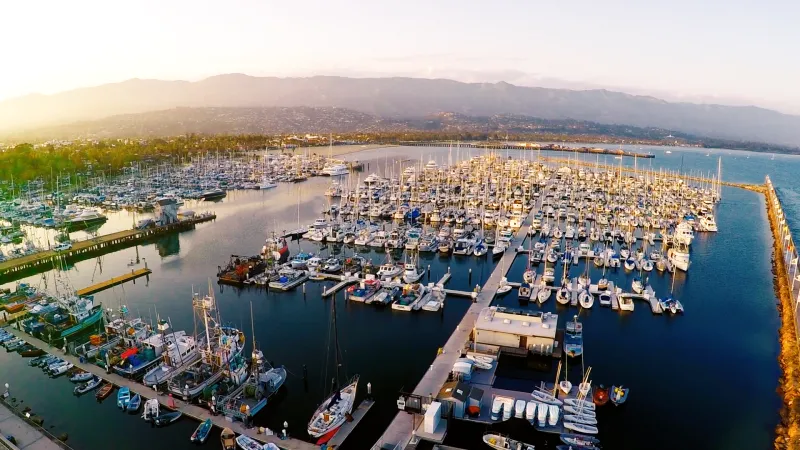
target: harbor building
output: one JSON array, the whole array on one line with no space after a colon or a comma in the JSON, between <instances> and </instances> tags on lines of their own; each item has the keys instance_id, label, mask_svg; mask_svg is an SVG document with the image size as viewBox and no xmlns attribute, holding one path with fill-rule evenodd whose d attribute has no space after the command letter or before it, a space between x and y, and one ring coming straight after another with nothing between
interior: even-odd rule
<instances>
[{"instance_id":1,"label":"harbor building","mask_svg":"<svg viewBox=\"0 0 800 450\"><path fill-rule=\"evenodd\" d=\"M558 318L556 314L537 311L527 311L511 308L491 306L482 310L473 330L473 339L476 352L498 353L502 350L512 353L523 350L535 353L551 354L556 348L556 330Z\"/></svg>"}]
</instances>

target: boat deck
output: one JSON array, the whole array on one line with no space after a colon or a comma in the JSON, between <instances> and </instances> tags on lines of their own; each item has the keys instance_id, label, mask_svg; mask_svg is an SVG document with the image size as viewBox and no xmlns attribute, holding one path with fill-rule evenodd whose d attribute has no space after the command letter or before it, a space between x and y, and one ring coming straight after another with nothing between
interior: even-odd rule
<instances>
[{"instance_id":1,"label":"boat deck","mask_svg":"<svg viewBox=\"0 0 800 450\"><path fill-rule=\"evenodd\" d=\"M436 357L428 370L412 392L417 395L434 397L446 381L454 364L466 347L471 331L483 308L490 306L501 280L511 267L518 252L508 249L496 265L494 270L458 325L442 348L440 353ZM398 412L375 446L381 448L387 445L391 448L405 448L411 439L414 426L414 420L412 415L405 412ZM513 240L518 243L524 240L531 225L533 214L533 209L528 214L521 228L516 233ZM461 291L453 291L454 296ZM514 248L513 242L510 248Z\"/></svg>"},{"instance_id":2,"label":"boat deck","mask_svg":"<svg viewBox=\"0 0 800 450\"><path fill-rule=\"evenodd\" d=\"M314 444L294 438L282 439L275 435L269 436L257 433L257 428L245 428L241 422L229 422L223 415L212 415L210 411L197 405L191 404L170 396L159 393L134 381L112 373L107 373L101 368L93 364L83 363L77 357L64 353L42 341L12 327L6 327L8 331L34 345L62 359L87 372L92 373L98 377L118 387L127 387L132 393L139 394L142 398L143 403L148 399L156 398L162 406L171 409L171 401L175 404L175 409L192 418L201 422L207 419L211 419L215 426L222 428L228 427L238 434L243 434L264 443L273 443L282 449L291 450L308 450L319 449Z\"/></svg>"},{"instance_id":3,"label":"boat deck","mask_svg":"<svg viewBox=\"0 0 800 450\"><path fill-rule=\"evenodd\" d=\"M85 296L93 294L141 277L151 274L152 272L148 267L133 270L129 273L95 284L79 290L75 293L79 296Z\"/></svg>"}]
</instances>

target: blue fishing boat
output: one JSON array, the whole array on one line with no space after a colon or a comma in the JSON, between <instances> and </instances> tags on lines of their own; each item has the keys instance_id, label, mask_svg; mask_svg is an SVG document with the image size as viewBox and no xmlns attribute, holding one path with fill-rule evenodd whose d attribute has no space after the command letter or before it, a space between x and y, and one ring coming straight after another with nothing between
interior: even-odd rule
<instances>
[{"instance_id":1,"label":"blue fishing boat","mask_svg":"<svg viewBox=\"0 0 800 450\"><path fill-rule=\"evenodd\" d=\"M212 421L210 418L202 422L194 432L190 439L191 442L200 443L204 443L208 436L212 428Z\"/></svg>"},{"instance_id":2,"label":"blue fishing boat","mask_svg":"<svg viewBox=\"0 0 800 450\"><path fill-rule=\"evenodd\" d=\"M125 409L125 411L129 413L134 414L139 410L141 403L141 398L139 394L135 394L130 400L127 405Z\"/></svg>"},{"instance_id":3,"label":"blue fishing boat","mask_svg":"<svg viewBox=\"0 0 800 450\"><path fill-rule=\"evenodd\" d=\"M118 392L117 401L117 406L125 411L129 403L131 398L130 396L130 392L129 388L125 387L121 387Z\"/></svg>"}]
</instances>

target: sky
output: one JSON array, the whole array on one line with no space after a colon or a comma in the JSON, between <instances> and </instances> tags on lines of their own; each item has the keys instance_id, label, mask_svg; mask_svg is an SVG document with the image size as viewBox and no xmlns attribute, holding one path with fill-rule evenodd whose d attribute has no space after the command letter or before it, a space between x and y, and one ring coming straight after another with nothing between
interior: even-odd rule
<instances>
[{"instance_id":1,"label":"sky","mask_svg":"<svg viewBox=\"0 0 800 450\"><path fill-rule=\"evenodd\" d=\"M27 0L0 2L0 53L3 63L0 72L0 100L35 93L50 93L136 78L195 80L223 73L244 73L257 76L303 76L320 75L437 77L472 82L506 81L514 84L583 89L606 88L676 100L731 104L754 104L800 115L800 26L800 2L771 0L654 0L490 1L468 0L340 0L336 1L208 0Z\"/></svg>"}]
</instances>

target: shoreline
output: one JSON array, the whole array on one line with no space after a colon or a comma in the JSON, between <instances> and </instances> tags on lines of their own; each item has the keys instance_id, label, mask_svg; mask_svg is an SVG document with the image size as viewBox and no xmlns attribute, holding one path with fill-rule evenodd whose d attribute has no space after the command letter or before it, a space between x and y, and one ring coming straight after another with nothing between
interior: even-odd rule
<instances>
[{"instance_id":1,"label":"shoreline","mask_svg":"<svg viewBox=\"0 0 800 450\"><path fill-rule=\"evenodd\" d=\"M395 144L354 144L350 145L339 145L331 147L324 146L312 147L299 147L292 149L282 149L270 150L268 151L285 152L297 155L306 153L324 156L331 156L335 158L339 156L347 155L366 151L384 148L399 147Z\"/></svg>"},{"instance_id":2,"label":"shoreline","mask_svg":"<svg viewBox=\"0 0 800 450\"><path fill-rule=\"evenodd\" d=\"M781 375L777 391L783 402L780 414L781 420L775 429L774 449L789 450L800 449L800 402L794 401L800 391L800 353L795 326L791 288L788 283L787 277L783 275L787 273L784 260L780 255L784 252L780 243L780 233L775 209L765 186L763 193L767 207L768 218L773 237L772 260L772 268L774 289L777 299L777 307L781 322L779 333L780 350L778 359L781 370Z\"/></svg>"}]
</instances>

